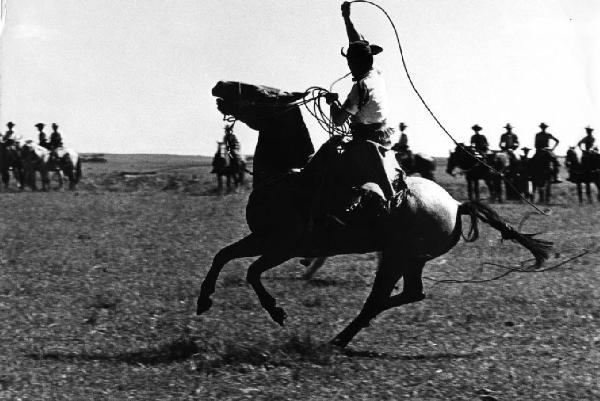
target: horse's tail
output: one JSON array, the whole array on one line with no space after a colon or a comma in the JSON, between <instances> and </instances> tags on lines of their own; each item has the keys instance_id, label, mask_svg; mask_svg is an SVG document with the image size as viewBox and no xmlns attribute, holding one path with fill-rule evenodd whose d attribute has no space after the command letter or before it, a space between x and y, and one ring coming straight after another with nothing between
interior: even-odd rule
<instances>
[{"instance_id":1,"label":"horse's tail","mask_svg":"<svg viewBox=\"0 0 600 401\"><path fill-rule=\"evenodd\" d=\"M508 224L491 208L477 201L468 201L460 204L458 210L459 216L463 215L467 215L471 217L471 225L468 236L464 237L466 241L470 242L475 241L478 237L478 232L477 221L481 220L497 230L500 231L503 239L515 241L522 245L532 253L536 260L536 264L539 265L549 258L549 253L552 248L553 243L549 241L534 238L534 234L528 234L520 233Z\"/></svg>"}]
</instances>

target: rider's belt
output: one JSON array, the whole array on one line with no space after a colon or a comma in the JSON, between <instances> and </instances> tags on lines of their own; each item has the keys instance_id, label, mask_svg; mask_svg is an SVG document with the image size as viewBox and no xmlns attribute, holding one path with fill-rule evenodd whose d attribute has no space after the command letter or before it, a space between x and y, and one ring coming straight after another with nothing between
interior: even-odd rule
<instances>
[{"instance_id":1,"label":"rider's belt","mask_svg":"<svg viewBox=\"0 0 600 401\"><path fill-rule=\"evenodd\" d=\"M391 127L384 123L361 124L354 122L350 124L350 128L353 138L361 140L370 140L385 146L390 146L391 142L390 138L394 131L393 127Z\"/></svg>"}]
</instances>

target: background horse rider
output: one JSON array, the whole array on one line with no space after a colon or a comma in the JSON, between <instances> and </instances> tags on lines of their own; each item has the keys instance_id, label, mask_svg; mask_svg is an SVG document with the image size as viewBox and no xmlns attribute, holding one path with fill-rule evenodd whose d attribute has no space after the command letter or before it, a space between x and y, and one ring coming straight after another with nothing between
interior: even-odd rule
<instances>
[{"instance_id":1,"label":"background horse rider","mask_svg":"<svg viewBox=\"0 0 600 401\"><path fill-rule=\"evenodd\" d=\"M225 126L225 133L223 138L223 142L232 160L233 167L236 168L242 165L241 150L241 146L239 140L233 132L233 124Z\"/></svg>"},{"instance_id":2,"label":"background horse rider","mask_svg":"<svg viewBox=\"0 0 600 401\"><path fill-rule=\"evenodd\" d=\"M399 125L400 131L400 135L398 143L393 146L392 149L397 152L397 158L401 165L404 170L411 170L413 166L413 156L412 152L409 147L407 134L404 132L407 127L405 123L401 122Z\"/></svg>"},{"instance_id":3,"label":"background horse rider","mask_svg":"<svg viewBox=\"0 0 600 401\"><path fill-rule=\"evenodd\" d=\"M489 150L489 144L487 138L479 132L483 129L478 125L476 124L472 126L472 130L476 133L471 136L470 144L474 147L476 151L482 155L485 155Z\"/></svg>"},{"instance_id":4,"label":"background horse rider","mask_svg":"<svg viewBox=\"0 0 600 401\"><path fill-rule=\"evenodd\" d=\"M52 129L53 131L50 136L50 140L49 145L51 151L55 152L57 148L62 148L63 146L63 142L61 134L57 131L59 126L55 123L52 124Z\"/></svg>"},{"instance_id":5,"label":"background horse rider","mask_svg":"<svg viewBox=\"0 0 600 401\"><path fill-rule=\"evenodd\" d=\"M593 133L593 128L589 127L585 128L586 132L586 136L579 141L577 146L583 151L581 152L589 152L593 149L595 141L595 138L592 133Z\"/></svg>"},{"instance_id":6,"label":"background horse rider","mask_svg":"<svg viewBox=\"0 0 600 401\"><path fill-rule=\"evenodd\" d=\"M500 149L508 154L512 162L516 161L516 156L514 152L519 146L519 142L518 137L515 133L512 132L512 126L508 122L505 127L506 132L501 135L499 145Z\"/></svg>"},{"instance_id":7,"label":"background horse rider","mask_svg":"<svg viewBox=\"0 0 600 401\"><path fill-rule=\"evenodd\" d=\"M586 170L589 165L591 153L594 148L595 139L592 133L594 129L589 126L585 128L586 132L586 136L579 141L577 145L582 152L582 156L581 161L583 170Z\"/></svg>"},{"instance_id":8,"label":"background horse rider","mask_svg":"<svg viewBox=\"0 0 600 401\"><path fill-rule=\"evenodd\" d=\"M535 158L539 151L540 152L547 152L550 156L552 161L554 178L552 183L559 183L562 182L558 179L559 165L558 159L554 153L555 148L559 145L559 140L550 133L546 132L546 128L549 126L543 122L539 126L541 129L541 131L535 135L535 145L536 153ZM554 140L554 146L550 149L550 140Z\"/></svg>"},{"instance_id":9,"label":"background horse rider","mask_svg":"<svg viewBox=\"0 0 600 401\"><path fill-rule=\"evenodd\" d=\"M18 138L13 130L13 127L17 124L15 124L11 121L10 121L6 124L8 128L8 129L5 133L2 139L4 143L8 146L13 145Z\"/></svg>"},{"instance_id":10,"label":"background horse rider","mask_svg":"<svg viewBox=\"0 0 600 401\"><path fill-rule=\"evenodd\" d=\"M388 110L388 102L386 88L381 72L373 68L373 56L383 51L380 46L369 44L356 30L350 18L350 3L344 2L341 7L343 17L349 42L347 53L342 55L346 57L348 66L355 82L343 105L337 101L337 94L328 94L325 99L329 105L332 120L335 125L343 125L349 118L352 140L344 145L345 151L336 161L337 167L341 169L340 177L348 187L360 187L370 182L377 184L379 188L371 187L372 195L376 194L382 200L390 201L397 193L392 181L400 168L392 152L388 152L391 144L390 138L395 129L387 124ZM378 204L369 212L379 216L389 213L389 209L383 204ZM337 146L340 142L330 141ZM356 196L352 200L356 205Z\"/></svg>"},{"instance_id":11,"label":"background horse rider","mask_svg":"<svg viewBox=\"0 0 600 401\"><path fill-rule=\"evenodd\" d=\"M50 147L47 137L46 133L42 131L46 125L42 123L38 123L34 126L38 129L38 142L39 146L41 146L47 149L51 148Z\"/></svg>"}]
</instances>

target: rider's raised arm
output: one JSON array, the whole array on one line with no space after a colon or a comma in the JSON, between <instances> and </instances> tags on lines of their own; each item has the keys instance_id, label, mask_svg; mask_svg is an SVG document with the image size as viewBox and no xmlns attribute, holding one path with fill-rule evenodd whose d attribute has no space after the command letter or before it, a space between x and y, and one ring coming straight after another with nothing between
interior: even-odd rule
<instances>
[{"instance_id":1,"label":"rider's raised arm","mask_svg":"<svg viewBox=\"0 0 600 401\"><path fill-rule=\"evenodd\" d=\"M362 39L361 35L357 31L354 25L350 19L350 7L351 3L347 2L343 2L341 6L342 15L344 19L347 35L350 42L358 41Z\"/></svg>"}]
</instances>

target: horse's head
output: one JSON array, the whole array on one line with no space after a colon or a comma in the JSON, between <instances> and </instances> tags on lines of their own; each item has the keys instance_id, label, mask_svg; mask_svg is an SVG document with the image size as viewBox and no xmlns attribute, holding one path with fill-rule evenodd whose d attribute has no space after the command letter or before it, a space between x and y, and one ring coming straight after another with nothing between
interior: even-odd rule
<instances>
[{"instance_id":1,"label":"horse's head","mask_svg":"<svg viewBox=\"0 0 600 401\"><path fill-rule=\"evenodd\" d=\"M472 167L476 162L475 155L476 153L473 146L467 146L462 143L458 143L454 151L450 153L447 165L446 172L449 174L453 175L453 171L455 168L468 169Z\"/></svg>"},{"instance_id":2,"label":"horse's head","mask_svg":"<svg viewBox=\"0 0 600 401\"><path fill-rule=\"evenodd\" d=\"M285 92L277 89L264 86L258 86L229 81L219 81L212 90L213 96L217 97L217 107L223 114L228 115L240 120L253 129L260 132L254 157L254 172L285 173L294 168L303 167L314 150L310 137L298 105L293 103L301 98L306 94L295 92ZM255 185L257 180L255 173Z\"/></svg>"},{"instance_id":3,"label":"horse's head","mask_svg":"<svg viewBox=\"0 0 600 401\"><path fill-rule=\"evenodd\" d=\"M272 124L274 119L287 110L294 107L291 103L300 99L304 96L304 93L292 92L285 92L278 89L265 86L252 85L233 81L219 81L212 90L212 94L217 98L217 108L225 115L231 116L245 123L252 128L259 131L263 130L266 125Z\"/></svg>"},{"instance_id":4,"label":"horse's head","mask_svg":"<svg viewBox=\"0 0 600 401\"><path fill-rule=\"evenodd\" d=\"M565 156L566 161L571 163L576 162L578 161L578 157L574 147L569 147L569 148L566 153L566 158Z\"/></svg>"}]
</instances>

